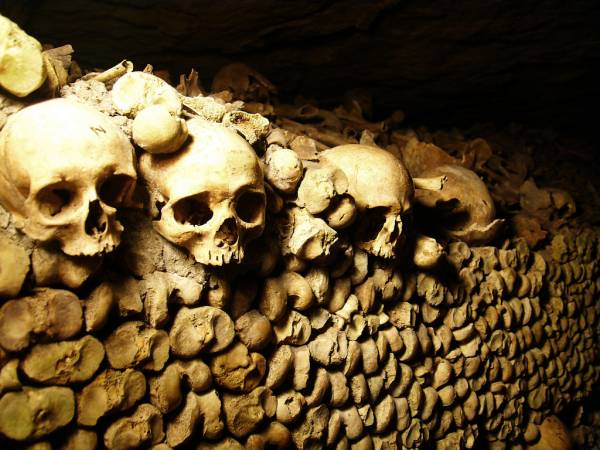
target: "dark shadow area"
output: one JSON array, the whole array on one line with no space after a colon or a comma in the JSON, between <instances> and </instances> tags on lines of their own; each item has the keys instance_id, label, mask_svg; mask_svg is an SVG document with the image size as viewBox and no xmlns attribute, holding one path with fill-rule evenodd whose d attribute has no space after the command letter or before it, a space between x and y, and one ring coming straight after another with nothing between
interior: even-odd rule
<instances>
[{"instance_id":1,"label":"dark shadow area","mask_svg":"<svg viewBox=\"0 0 600 450\"><path fill-rule=\"evenodd\" d=\"M312 2L263 0L187 1L131 0L127 1L7 0L0 3L0 12L13 19L39 40L56 46L71 43L75 49L75 58L84 67L109 67L125 58L132 60L140 71L148 62L158 69L168 69L173 79L193 68L197 69L206 87L219 67L233 61L242 61L259 70L278 86L283 97L290 98L298 94L318 99L322 106L336 105L348 89L364 89L373 93L376 116L384 116L398 109L404 110L411 124L423 123L433 127L462 126L491 121L501 125L513 122L558 129L565 133L594 136L596 113L600 104L600 85L597 81L600 65L600 5L594 1L563 2L556 0L509 2L496 0L468 1L404 1L382 0L370 2L345 0Z\"/></svg>"}]
</instances>

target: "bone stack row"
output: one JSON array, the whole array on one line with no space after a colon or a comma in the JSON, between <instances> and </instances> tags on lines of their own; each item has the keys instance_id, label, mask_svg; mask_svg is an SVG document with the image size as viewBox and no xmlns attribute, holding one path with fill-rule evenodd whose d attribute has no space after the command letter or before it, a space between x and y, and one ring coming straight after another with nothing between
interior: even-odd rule
<instances>
[{"instance_id":1,"label":"bone stack row","mask_svg":"<svg viewBox=\"0 0 600 450\"><path fill-rule=\"evenodd\" d=\"M90 448L98 438L109 448L122 448L122 439L139 439L139 445L158 444L167 449L206 439L198 448L211 448L212 442L258 448L266 442L303 448L313 445L343 448L381 448L392 441L412 449L433 441L438 448L472 448L484 438L495 448L518 447L537 439L537 427L546 416L588 396L600 373L593 343L596 328L597 236L590 232L578 236L573 233L559 234L543 252L532 252L521 242L501 248L450 244L447 256L458 277L445 282L431 273L405 271L358 251L347 268L334 274L322 267L283 272L260 281L241 277L229 283L214 276L203 284L160 271L142 281L127 277L99 284L83 302L67 290L39 289L30 296L5 302L0 311L0 345L7 351L1 373L0 431L14 440L38 439L60 427L70 431L63 448ZM30 427L15 429L9 419L17 407L30 417ZM162 302L164 317L157 321L155 313Z\"/></svg>"}]
</instances>

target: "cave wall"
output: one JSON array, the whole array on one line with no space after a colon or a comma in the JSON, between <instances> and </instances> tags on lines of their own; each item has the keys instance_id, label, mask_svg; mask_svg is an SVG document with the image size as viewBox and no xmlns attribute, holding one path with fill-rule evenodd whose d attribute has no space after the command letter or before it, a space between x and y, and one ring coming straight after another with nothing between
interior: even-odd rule
<instances>
[{"instance_id":1,"label":"cave wall","mask_svg":"<svg viewBox=\"0 0 600 450\"><path fill-rule=\"evenodd\" d=\"M383 0L368 2L346 0L301 2L297 1L159 1L151 0L123 1L9 0L0 3L0 10L42 41L58 45L71 43L76 50L76 58L85 67L110 66L127 56L141 69L148 62L158 69L168 68L174 77L196 67L206 85L221 66L232 61L243 61L261 71L288 95L302 94L319 99L322 104L334 104L347 89L365 88L373 93L378 111L383 114L401 108L416 122L444 125L464 125L480 121L523 122L531 125L575 130L592 134L594 116L589 113L599 106L600 91L596 79L600 63L600 43L596 28L600 18L600 9L594 1L561 2L554 0L515 2L485 0L476 2Z\"/></svg>"}]
</instances>

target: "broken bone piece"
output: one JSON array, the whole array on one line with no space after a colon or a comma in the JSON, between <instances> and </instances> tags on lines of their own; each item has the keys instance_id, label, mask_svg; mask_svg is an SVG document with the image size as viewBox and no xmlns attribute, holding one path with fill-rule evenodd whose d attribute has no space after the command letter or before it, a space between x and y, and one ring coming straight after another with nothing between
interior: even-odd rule
<instances>
[{"instance_id":1,"label":"broken bone piece","mask_svg":"<svg viewBox=\"0 0 600 450\"><path fill-rule=\"evenodd\" d=\"M113 288L109 282L103 282L93 290L82 304L84 311L85 326L87 332L96 332L103 328L108 322L110 313L116 305L116 301Z\"/></svg>"},{"instance_id":2,"label":"broken bone piece","mask_svg":"<svg viewBox=\"0 0 600 450\"><path fill-rule=\"evenodd\" d=\"M153 155L145 152L140 159L140 168L150 193L154 228L170 242L186 248L199 263L218 266L243 261L245 244L261 235L264 228L266 199L262 170L255 152L243 138L222 125L196 118L188 121L187 125L191 138L177 153L170 155Z\"/></svg>"},{"instance_id":3,"label":"broken bone piece","mask_svg":"<svg viewBox=\"0 0 600 450\"><path fill-rule=\"evenodd\" d=\"M224 428L224 424L222 420L222 403L217 391L214 389L205 393L197 395L199 408L203 423L201 431L202 436L208 439L217 439L222 433Z\"/></svg>"},{"instance_id":4,"label":"broken bone piece","mask_svg":"<svg viewBox=\"0 0 600 450\"><path fill-rule=\"evenodd\" d=\"M6 392L11 391L17 391L22 388L22 384L19 378L18 370L20 361L17 358L6 361L0 370L0 396Z\"/></svg>"},{"instance_id":5,"label":"broken bone piece","mask_svg":"<svg viewBox=\"0 0 600 450\"><path fill-rule=\"evenodd\" d=\"M94 73L94 72L87 74L82 77L84 80L88 80L98 81L104 83L114 80L124 75L133 71L133 63L127 60L123 60L115 65L99 73Z\"/></svg>"},{"instance_id":6,"label":"broken bone piece","mask_svg":"<svg viewBox=\"0 0 600 450\"><path fill-rule=\"evenodd\" d=\"M276 348L269 358L268 365L267 376L265 380L265 385L269 388L274 390L280 386L286 379L286 378L293 370L295 355L294 350L288 345L281 345Z\"/></svg>"},{"instance_id":7,"label":"broken bone piece","mask_svg":"<svg viewBox=\"0 0 600 450\"><path fill-rule=\"evenodd\" d=\"M10 93L18 97L24 97L41 87L47 77L41 44L34 38L25 33L19 26L7 18L0 15L0 40L2 44L0 50L0 86Z\"/></svg>"},{"instance_id":8,"label":"broken bone piece","mask_svg":"<svg viewBox=\"0 0 600 450\"><path fill-rule=\"evenodd\" d=\"M311 358L326 367L334 366L338 366L345 362L348 352L348 339L345 332L337 331L333 328L329 328L326 332L319 335L308 344Z\"/></svg>"},{"instance_id":9,"label":"broken bone piece","mask_svg":"<svg viewBox=\"0 0 600 450\"><path fill-rule=\"evenodd\" d=\"M182 95L190 98L201 97L206 93L203 87L198 73L195 69L191 69L189 75L180 74L179 78L179 82L176 87L176 90Z\"/></svg>"},{"instance_id":10,"label":"broken bone piece","mask_svg":"<svg viewBox=\"0 0 600 450\"><path fill-rule=\"evenodd\" d=\"M232 111L225 114L222 119L222 123L227 127L241 134L249 144L253 145L260 140L266 137L270 129L270 124L269 120L259 114L253 114L242 111Z\"/></svg>"},{"instance_id":11,"label":"broken bone piece","mask_svg":"<svg viewBox=\"0 0 600 450\"><path fill-rule=\"evenodd\" d=\"M283 250L284 254L292 254L304 260L314 260L321 257L325 257L331 254L335 245L338 241L338 235L336 231L328 225L324 220L312 216L307 210L297 207L293 207L286 210L283 215L279 218L278 225L278 230L282 240Z\"/></svg>"},{"instance_id":12,"label":"broken bone piece","mask_svg":"<svg viewBox=\"0 0 600 450\"><path fill-rule=\"evenodd\" d=\"M323 441L327 433L330 414L329 410L325 404L322 404L308 409L302 421L295 426L291 431L293 442L298 449L322 448Z\"/></svg>"},{"instance_id":13,"label":"broken bone piece","mask_svg":"<svg viewBox=\"0 0 600 450\"><path fill-rule=\"evenodd\" d=\"M152 74L138 71L134 71L125 74L118 79L114 85L111 92L112 100L116 108L119 113L127 116L134 117L141 111L146 108L153 105L160 105L167 109L168 112L174 116L179 116L181 113L182 105L178 91L160 78Z\"/></svg>"},{"instance_id":14,"label":"broken bone piece","mask_svg":"<svg viewBox=\"0 0 600 450\"><path fill-rule=\"evenodd\" d=\"M214 122L221 122L225 113L235 108L235 105L228 103L224 103L224 101L218 98L212 97L207 97L199 96L191 97L182 97L182 101L185 115L190 115L188 112L193 116L198 116L206 120Z\"/></svg>"},{"instance_id":15,"label":"broken bone piece","mask_svg":"<svg viewBox=\"0 0 600 450\"><path fill-rule=\"evenodd\" d=\"M16 226L32 239L44 242L58 241L64 253L74 256L81 255L90 256L111 252L119 243L123 228L116 218L117 209L131 196L137 176L134 164L133 148L125 134L104 115L91 107L65 99L55 99L32 105L12 115L0 133L0 202L12 215Z\"/></svg>"},{"instance_id":16,"label":"broken bone piece","mask_svg":"<svg viewBox=\"0 0 600 450\"><path fill-rule=\"evenodd\" d=\"M348 188L348 181L346 176L342 171L329 166L319 166L307 169L306 173L298 189L298 204L303 207L312 214L318 214L324 212L331 204L334 199L346 193Z\"/></svg>"},{"instance_id":17,"label":"broken bone piece","mask_svg":"<svg viewBox=\"0 0 600 450\"><path fill-rule=\"evenodd\" d=\"M302 394L293 390L289 390L284 392L283 392L277 396L277 402L276 417L277 421L287 425L293 423L302 414L305 404L305 400Z\"/></svg>"}]
</instances>

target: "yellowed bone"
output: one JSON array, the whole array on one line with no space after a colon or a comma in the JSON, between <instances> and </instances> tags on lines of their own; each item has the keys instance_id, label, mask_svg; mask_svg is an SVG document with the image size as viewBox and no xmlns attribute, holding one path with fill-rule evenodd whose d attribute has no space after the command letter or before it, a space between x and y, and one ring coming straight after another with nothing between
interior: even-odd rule
<instances>
[{"instance_id":1,"label":"yellowed bone","mask_svg":"<svg viewBox=\"0 0 600 450\"><path fill-rule=\"evenodd\" d=\"M433 191L438 191L442 189L448 178L444 175L445 176L441 176L426 178L412 178L415 189L421 189Z\"/></svg>"}]
</instances>

